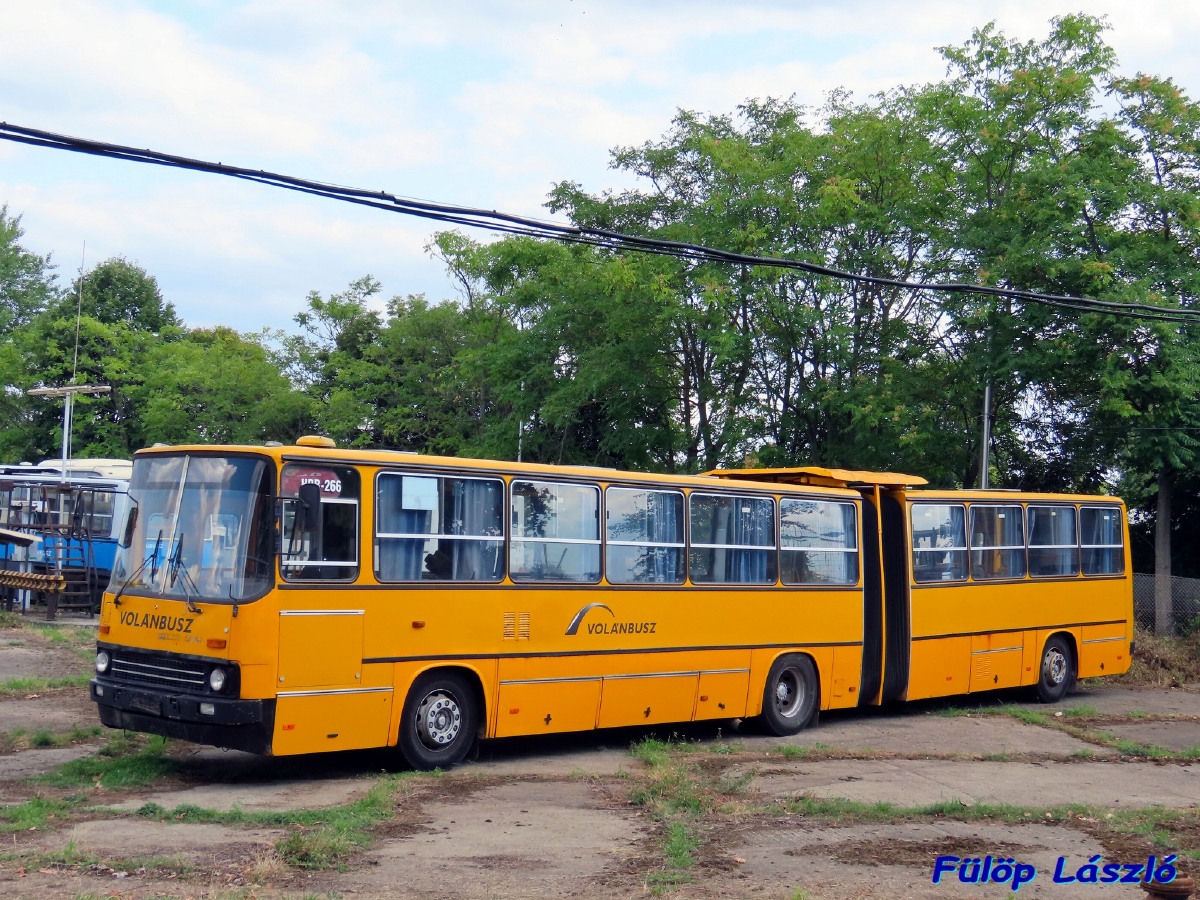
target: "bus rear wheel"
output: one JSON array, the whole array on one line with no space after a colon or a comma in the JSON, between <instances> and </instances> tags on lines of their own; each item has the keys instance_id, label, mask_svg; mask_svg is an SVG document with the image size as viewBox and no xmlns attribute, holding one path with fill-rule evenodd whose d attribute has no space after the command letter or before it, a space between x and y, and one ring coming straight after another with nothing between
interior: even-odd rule
<instances>
[{"instance_id":1,"label":"bus rear wheel","mask_svg":"<svg viewBox=\"0 0 1200 900\"><path fill-rule=\"evenodd\" d=\"M777 659L769 672L764 692L761 724L770 733L777 736L793 735L810 725L815 718L819 704L819 687L815 666L809 657L797 654L789 654Z\"/></svg>"},{"instance_id":2,"label":"bus rear wheel","mask_svg":"<svg viewBox=\"0 0 1200 900\"><path fill-rule=\"evenodd\" d=\"M1044 648L1036 694L1039 700L1044 703L1056 703L1067 694L1074 684L1076 676L1074 653L1070 642L1061 635L1055 635L1048 639Z\"/></svg>"},{"instance_id":3,"label":"bus rear wheel","mask_svg":"<svg viewBox=\"0 0 1200 900\"><path fill-rule=\"evenodd\" d=\"M409 765L418 770L447 769L457 765L467 754L476 738L478 715L475 692L465 678L453 672L432 672L421 676L415 681L406 698L398 736L399 749Z\"/></svg>"}]
</instances>

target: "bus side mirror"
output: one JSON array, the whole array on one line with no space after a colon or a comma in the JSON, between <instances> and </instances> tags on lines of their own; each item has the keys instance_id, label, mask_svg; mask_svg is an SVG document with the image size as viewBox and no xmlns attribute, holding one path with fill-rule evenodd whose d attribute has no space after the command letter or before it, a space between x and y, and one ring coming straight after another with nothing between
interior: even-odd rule
<instances>
[{"instance_id":1,"label":"bus side mirror","mask_svg":"<svg viewBox=\"0 0 1200 900\"><path fill-rule=\"evenodd\" d=\"M314 531L318 526L321 501L321 490L319 485L312 483L306 483L299 486L298 495L297 523L300 531L307 533Z\"/></svg>"},{"instance_id":2,"label":"bus side mirror","mask_svg":"<svg viewBox=\"0 0 1200 900\"><path fill-rule=\"evenodd\" d=\"M131 546L139 515L139 507L135 504L131 506L126 522L126 525L122 539L120 543L121 548L126 549Z\"/></svg>"}]
</instances>

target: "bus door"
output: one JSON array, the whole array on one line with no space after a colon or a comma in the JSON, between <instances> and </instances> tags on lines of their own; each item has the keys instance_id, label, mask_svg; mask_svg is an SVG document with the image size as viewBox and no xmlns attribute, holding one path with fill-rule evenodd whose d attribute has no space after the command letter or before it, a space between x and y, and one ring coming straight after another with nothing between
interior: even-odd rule
<instances>
[{"instance_id":1,"label":"bus door","mask_svg":"<svg viewBox=\"0 0 1200 900\"><path fill-rule=\"evenodd\" d=\"M879 703L880 689L882 685L884 632L883 611L883 575L881 561L878 506L880 502L880 492L878 486L863 489L862 518L862 555L864 595L863 648L859 705L874 705Z\"/></svg>"},{"instance_id":2,"label":"bus door","mask_svg":"<svg viewBox=\"0 0 1200 900\"><path fill-rule=\"evenodd\" d=\"M911 635L910 595L908 573L908 544L902 492L881 490L880 519L882 530L882 553L885 641L881 702L885 703L905 698L909 687Z\"/></svg>"},{"instance_id":3,"label":"bus door","mask_svg":"<svg viewBox=\"0 0 1200 900\"><path fill-rule=\"evenodd\" d=\"M367 684L362 662L369 593L336 589L357 580L359 569L359 474L350 467L290 465L284 467L281 483L281 572L284 581L279 614L279 659L276 724L273 746L277 755L383 746L387 744L393 691L390 686Z\"/></svg>"}]
</instances>

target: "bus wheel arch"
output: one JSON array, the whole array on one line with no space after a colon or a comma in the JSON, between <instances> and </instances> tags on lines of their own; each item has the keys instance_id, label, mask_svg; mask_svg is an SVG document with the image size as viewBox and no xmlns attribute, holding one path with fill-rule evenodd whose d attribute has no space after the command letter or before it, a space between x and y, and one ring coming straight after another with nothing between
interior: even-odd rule
<instances>
[{"instance_id":1,"label":"bus wheel arch","mask_svg":"<svg viewBox=\"0 0 1200 900\"><path fill-rule=\"evenodd\" d=\"M821 704L821 690L819 669L814 659L806 653L783 653L773 661L764 685L762 712L758 720L765 730L777 736L793 735L816 722Z\"/></svg>"},{"instance_id":2,"label":"bus wheel arch","mask_svg":"<svg viewBox=\"0 0 1200 900\"><path fill-rule=\"evenodd\" d=\"M486 723L486 711L481 679L472 669L461 667L438 667L423 670L413 679L404 699L397 738L397 747L409 765L418 770L447 769L459 764L477 744L482 726Z\"/></svg>"},{"instance_id":3,"label":"bus wheel arch","mask_svg":"<svg viewBox=\"0 0 1200 900\"><path fill-rule=\"evenodd\" d=\"M1043 644L1039 660L1038 679L1035 690L1038 699L1044 703L1056 703L1068 694L1074 686L1078 671L1078 649L1074 636L1068 632L1056 632L1048 637Z\"/></svg>"}]
</instances>

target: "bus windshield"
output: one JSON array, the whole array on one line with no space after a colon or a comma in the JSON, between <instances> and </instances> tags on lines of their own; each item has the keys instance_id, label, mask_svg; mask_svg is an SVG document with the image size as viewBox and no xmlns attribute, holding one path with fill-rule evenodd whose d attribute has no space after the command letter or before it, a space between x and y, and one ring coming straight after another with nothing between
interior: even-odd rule
<instances>
[{"instance_id":1,"label":"bus windshield","mask_svg":"<svg viewBox=\"0 0 1200 900\"><path fill-rule=\"evenodd\" d=\"M129 491L134 522L128 545L121 548L114 565L109 590L190 601L243 602L259 597L272 586L272 507L270 470L266 459L201 455L160 456L135 459Z\"/></svg>"}]
</instances>

